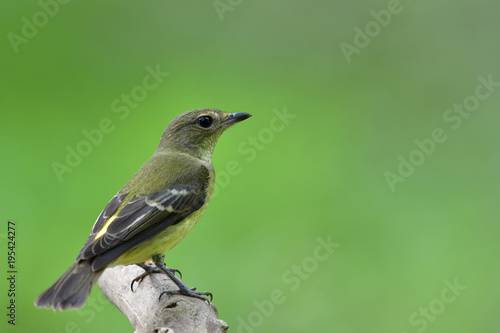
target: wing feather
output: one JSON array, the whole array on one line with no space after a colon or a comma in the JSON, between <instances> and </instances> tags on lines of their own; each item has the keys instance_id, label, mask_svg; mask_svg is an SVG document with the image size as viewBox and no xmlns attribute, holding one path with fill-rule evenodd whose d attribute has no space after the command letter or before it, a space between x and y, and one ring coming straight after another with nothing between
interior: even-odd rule
<instances>
[{"instance_id":1,"label":"wing feather","mask_svg":"<svg viewBox=\"0 0 500 333\"><path fill-rule=\"evenodd\" d=\"M202 207L206 199L206 182L200 181L196 184L171 186L148 196L131 196L127 193L120 192L114 196L99 216L88 239L76 260L95 258L93 264L93 269L98 270L104 267L135 246L168 227L181 221L195 211ZM113 216L114 218L110 223L106 224ZM204 177L199 179L208 179Z\"/></svg>"}]
</instances>

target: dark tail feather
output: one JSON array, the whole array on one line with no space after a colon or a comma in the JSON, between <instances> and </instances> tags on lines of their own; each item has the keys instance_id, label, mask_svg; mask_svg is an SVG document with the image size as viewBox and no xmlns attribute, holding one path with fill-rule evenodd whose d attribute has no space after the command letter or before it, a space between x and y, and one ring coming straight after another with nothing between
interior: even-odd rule
<instances>
[{"instance_id":1,"label":"dark tail feather","mask_svg":"<svg viewBox=\"0 0 500 333\"><path fill-rule=\"evenodd\" d=\"M93 272L90 261L86 260L87 261L76 262L49 288L38 297L35 302L35 307L41 307L52 308L55 310L60 310L77 309L83 306L90 293L93 286L103 271Z\"/></svg>"}]
</instances>

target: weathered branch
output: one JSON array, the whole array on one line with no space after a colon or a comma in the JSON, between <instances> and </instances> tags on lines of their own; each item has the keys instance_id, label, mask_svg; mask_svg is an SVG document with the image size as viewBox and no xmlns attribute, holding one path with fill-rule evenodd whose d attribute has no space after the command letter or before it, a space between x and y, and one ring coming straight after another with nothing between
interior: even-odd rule
<instances>
[{"instance_id":1,"label":"weathered branch","mask_svg":"<svg viewBox=\"0 0 500 333\"><path fill-rule=\"evenodd\" d=\"M97 284L103 293L128 319L134 328L136 333L174 333L193 332L222 333L227 331L228 326L224 321L217 318L218 314L215 306L199 299L180 295L163 295L159 301L159 296L163 291L179 289L165 274L158 273L147 276L140 284L134 283L134 293L130 287L131 281L140 274L144 272L142 268L135 265L119 266L106 269Z\"/></svg>"}]
</instances>

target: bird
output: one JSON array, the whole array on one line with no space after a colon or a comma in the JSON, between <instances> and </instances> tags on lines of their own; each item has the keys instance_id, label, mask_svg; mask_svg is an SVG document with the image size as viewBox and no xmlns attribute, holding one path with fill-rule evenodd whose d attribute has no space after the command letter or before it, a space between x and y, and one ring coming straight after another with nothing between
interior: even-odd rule
<instances>
[{"instance_id":1,"label":"bird","mask_svg":"<svg viewBox=\"0 0 500 333\"><path fill-rule=\"evenodd\" d=\"M115 266L136 264L144 269L144 273L135 278L130 285L141 280L148 274L161 272L167 275L180 289L166 292L170 294L179 294L202 299L208 301L204 296L213 296L208 292L196 292L194 288L189 288L174 275L177 270L167 267L164 262L165 253L181 241L197 222L207 207L214 189L215 173L212 163L212 156L216 143L223 132L233 125L250 117L249 113L229 113L214 109L196 109L178 115L167 126L154 153L108 203L98 217L87 240L71 267L52 285L35 300L35 307L57 310L74 310L84 306L93 286L106 268ZM145 264L151 260L155 265Z\"/></svg>"}]
</instances>

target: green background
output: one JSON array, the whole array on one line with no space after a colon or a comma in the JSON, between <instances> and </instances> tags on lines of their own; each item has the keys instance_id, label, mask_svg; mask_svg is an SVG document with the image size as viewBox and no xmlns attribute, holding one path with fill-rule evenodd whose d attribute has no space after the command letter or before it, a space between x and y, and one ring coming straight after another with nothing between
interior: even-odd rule
<instances>
[{"instance_id":1,"label":"green background","mask_svg":"<svg viewBox=\"0 0 500 333\"><path fill-rule=\"evenodd\" d=\"M1 324L2 330L22 332L133 332L130 324L116 308L102 299L98 287L93 290L90 303L79 312L55 312L34 308L33 300L71 265L91 230L91 226L108 201L152 154L167 123L179 113L196 108L212 107L231 112L248 112L254 116L223 135L213 155L219 191L195 229L165 257L167 265L182 270L186 284L213 292L220 317L230 325L230 332L499 332L500 276L498 231L500 87L478 88L488 94L455 130L445 117L454 104L473 103L480 76L500 83L500 6L497 1L468 2L444 1L401 1L397 11L382 25L373 16L393 5L391 1L221 1L231 8L219 16L212 1L72 1L60 5L57 13L44 22L38 1L1 2L0 58L1 162L0 166ZM65 163L68 146L74 149L86 139L82 131L95 129L107 117L115 127L59 181L52 163ZM17 307L16 327L7 324L7 220L16 221ZM142 84L148 66L170 74L123 118L110 105ZM33 23L33 16L42 21L38 31L15 51L8 33L22 34L24 16ZM259 311L257 304L265 304L274 290L282 290L285 300L268 311ZM340 245L317 261L318 237ZM398 174L398 166L406 176L391 189L385 173ZM431 144L429 139L436 128L443 130L444 142ZM360 46L347 60L340 44ZM418 165L412 170L399 165L411 156ZM453 294L445 281L467 287ZM428 154L420 152L415 140L426 143ZM290 114L287 122L280 121L275 112ZM371 29L365 39L355 28Z\"/></svg>"}]
</instances>

